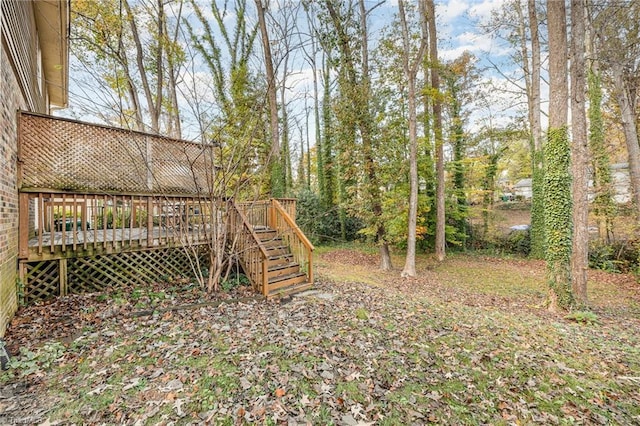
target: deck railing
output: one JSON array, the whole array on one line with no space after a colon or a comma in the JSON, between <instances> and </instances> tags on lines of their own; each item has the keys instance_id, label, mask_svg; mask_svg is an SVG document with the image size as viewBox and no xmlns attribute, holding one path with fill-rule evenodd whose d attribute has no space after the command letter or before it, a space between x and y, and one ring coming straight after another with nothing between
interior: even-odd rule
<instances>
[{"instance_id":1,"label":"deck railing","mask_svg":"<svg viewBox=\"0 0 640 426\"><path fill-rule=\"evenodd\" d=\"M268 256L266 250L255 233L253 224L249 222L245 214L245 209L231 202L228 212L228 223L232 246L238 255L238 259L245 273L249 278L255 290L261 292L264 296L268 296Z\"/></svg>"},{"instance_id":2,"label":"deck railing","mask_svg":"<svg viewBox=\"0 0 640 426\"><path fill-rule=\"evenodd\" d=\"M237 208L243 212L247 220L252 226L265 227L270 226L270 217L272 206L272 200L256 200L258 201L236 203ZM282 208L295 223L296 218L296 198L278 198L277 200L280 204Z\"/></svg>"},{"instance_id":3,"label":"deck railing","mask_svg":"<svg viewBox=\"0 0 640 426\"><path fill-rule=\"evenodd\" d=\"M295 213L295 200L291 203L283 205L279 200L273 199L270 202L270 210L269 227L275 229L284 242L289 246L294 258L294 261L300 265L302 271L306 272L309 283L313 283L313 255L314 246L308 239L296 224L294 220L285 206L290 207L292 203Z\"/></svg>"},{"instance_id":4,"label":"deck railing","mask_svg":"<svg viewBox=\"0 0 640 426\"><path fill-rule=\"evenodd\" d=\"M256 233L261 228L273 228L289 248L295 261L307 275L309 284L313 282L312 245L297 226L291 215L295 215L295 200L287 199L234 204L211 199L189 196L171 196L92 194L53 192L21 192L20 198L19 255L21 261L29 262L117 253L149 248L192 246L210 244L217 230L220 236L225 225L232 246L245 272L257 290L268 297L269 259L266 248Z\"/></svg>"},{"instance_id":5,"label":"deck railing","mask_svg":"<svg viewBox=\"0 0 640 426\"><path fill-rule=\"evenodd\" d=\"M108 253L136 247L154 247L202 244L208 241L213 224L220 224L223 212L213 200L199 197L176 196L121 195L39 192L22 192L20 196L20 227L19 254L21 259L65 257L67 251L104 252Z\"/></svg>"}]
</instances>

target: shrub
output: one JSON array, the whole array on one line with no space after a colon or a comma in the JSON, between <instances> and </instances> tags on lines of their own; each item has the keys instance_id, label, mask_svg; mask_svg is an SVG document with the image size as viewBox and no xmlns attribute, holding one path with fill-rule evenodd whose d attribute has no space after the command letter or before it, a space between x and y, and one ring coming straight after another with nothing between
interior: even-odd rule
<instances>
[{"instance_id":1,"label":"shrub","mask_svg":"<svg viewBox=\"0 0 640 426\"><path fill-rule=\"evenodd\" d=\"M504 254L516 255L525 257L529 256L531 249L531 241L529 228L526 230L514 230L505 235L496 236L494 241L487 240L483 240L484 248L493 248L497 253ZM475 242L476 246L478 246L480 242Z\"/></svg>"},{"instance_id":2,"label":"shrub","mask_svg":"<svg viewBox=\"0 0 640 426\"><path fill-rule=\"evenodd\" d=\"M510 253L517 254L525 256L529 255L531 247L530 229L525 230L515 230L510 232L506 237L504 243L504 249Z\"/></svg>"},{"instance_id":3,"label":"shrub","mask_svg":"<svg viewBox=\"0 0 640 426\"><path fill-rule=\"evenodd\" d=\"M606 244L601 241L595 241L590 243L589 252L589 267L602 270L621 273L636 272L639 270L640 255L640 241L634 240L616 241L610 244Z\"/></svg>"}]
</instances>

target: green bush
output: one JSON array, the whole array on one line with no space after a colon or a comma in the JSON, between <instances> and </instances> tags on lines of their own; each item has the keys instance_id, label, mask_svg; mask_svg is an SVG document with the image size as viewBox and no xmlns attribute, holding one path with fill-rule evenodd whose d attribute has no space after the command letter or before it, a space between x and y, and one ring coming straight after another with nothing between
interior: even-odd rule
<instances>
[{"instance_id":1,"label":"green bush","mask_svg":"<svg viewBox=\"0 0 640 426\"><path fill-rule=\"evenodd\" d=\"M504 253L525 256L525 257L529 255L531 250L531 246L530 229L525 230L513 230L506 235L498 238L497 247Z\"/></svg>"},{"instance_id":2,"label":"green bush","mask_svg":"<svg viewBox=\"0 0 640 426\"><path fill-rule=\"evenodd\" d=\"M617 241L610 244L606 244L600 241L595 241L590 243L589 252L589 268L604 270L610 272L622 273L635 272L639 271L640 253L640 241L632 240L627 241Z\"/></svg>"}]
</instances>

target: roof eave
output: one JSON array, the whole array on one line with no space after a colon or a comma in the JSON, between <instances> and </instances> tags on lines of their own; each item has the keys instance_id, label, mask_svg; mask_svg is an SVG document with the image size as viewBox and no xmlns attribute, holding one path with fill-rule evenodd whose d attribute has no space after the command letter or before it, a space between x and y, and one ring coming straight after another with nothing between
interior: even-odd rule
<instances>
[{"instance_id":1,"label":"roof eave","mask_svg":"<svg viewBox=\"0 0 640 426\"><path fill-rule=\"evenodd\" d=\"M69 0L42 0L33 2L36 24L38 31L42 55L43 68L50 105L65 108L68 104L68 92L69 56L68 40L70 17Z\"/></svg>"}]
</instances>

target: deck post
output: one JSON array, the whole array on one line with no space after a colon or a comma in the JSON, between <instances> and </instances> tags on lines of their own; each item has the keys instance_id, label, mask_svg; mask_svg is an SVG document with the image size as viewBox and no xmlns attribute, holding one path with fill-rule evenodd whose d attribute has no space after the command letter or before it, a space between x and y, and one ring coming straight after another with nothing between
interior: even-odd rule
<instances>
[{"instance_id":1,"label":"deck post","mask_svg":"<svg viewBox=\"0 0 640 426\"><path fill-rule=\"evenodd\" d=\"M268 260L263 258L260 258L262 263L262 279L263 295L267 298L269 294L268 279Z\"/></svg>"},{"instance_id":2,"label":"deck post","mask_svg":"<svg viewBox=\"0 0 640 426\"><path fill-rule=\"evenodd\" d=\"M18 302L20 303L27 300L28 283L27 282L27 266L25 262L19 260L18 275L19 283L22 287L22 300L20 300L20 295L18 291Z\"/></svg>"},{"instance_id":3,"label":"deck post","mask_svg":"<svg viewBox=\"0 0 640 426\"><path fill-rule=\"evenodd\" d=\"M28 258L29 250L28 244L29 242L29 193L20 193L19 196L19 258L24 259Z\"/></svg>"},{"instance_id":4,"label":"deck post","mask_svg":"<svg viewBox=\"0 0 640 426\"><path fill-rule=\"evenodd\" d=\"M59 282L60 286L59 290L60 296L64 296L68 294L67 269L67 259L62 257L59 261Z\"/></svg>"}]
</instances>

